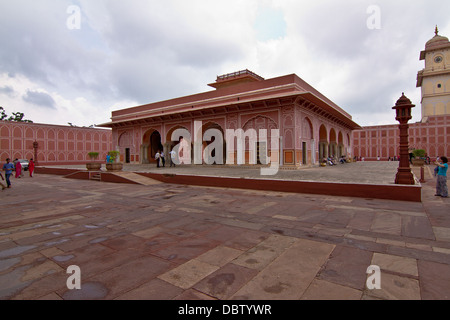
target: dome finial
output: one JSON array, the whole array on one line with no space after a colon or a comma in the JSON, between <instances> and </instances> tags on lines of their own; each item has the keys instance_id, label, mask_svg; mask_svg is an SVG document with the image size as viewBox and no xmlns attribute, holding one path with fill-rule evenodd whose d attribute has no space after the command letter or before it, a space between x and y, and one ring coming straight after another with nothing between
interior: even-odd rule
<instances>
[{"instance_id":1,"label":"dome finial","mask_svg":"<svg viewBox=\"0 0 450 320\"><path fill-rule=\"evenodd\" d=\"M439 31L437 26L436 24L435 31L435 35L437 36Z\"/></svg>"}]
</instances>

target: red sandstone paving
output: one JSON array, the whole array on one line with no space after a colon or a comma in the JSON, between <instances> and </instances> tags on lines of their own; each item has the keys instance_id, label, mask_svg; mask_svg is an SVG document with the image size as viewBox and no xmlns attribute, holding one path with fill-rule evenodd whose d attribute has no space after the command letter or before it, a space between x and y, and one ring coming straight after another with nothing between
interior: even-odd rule
<instances>
[{"instance_id":1,"label":"red sandstone paving","mask_svg":"<svg viewBox=\"0 0 450 320\"><path fill-rule=\"evenodd\" d=\"M368 266L370 266L372 257L372 253L364 250L342 246L336 246L325 266L320 272L319 279L350 287L359 290L364 289L366 278L366 271Z\"/></svg>"},{"instance_id":2,"label":"red sandstone paving","mask_svg":"<svg viewBox=\"0 0 450 320\"><path fill-rule=\"evenodd\" d=\"M140 286L125 293L115 298L117 300L168 300L173 299L183 293L183 289L180 288L168 283L168 282L155 278L145 283Z\"/></svg>"},{"instance_id":3,"label":"red sandstone paving","mask_svg":"<svg viewBox=\"0 0 450 320\"><path fill-rule=\"evenodd\" d=\"M414 202L389 200L379 199L354 198L351 203L355 206L371 208L379 210L399 210L401 211L406 210L414 212L423 212L423 204Z\"/></svg>"},{"instance_id":4,"label":"red sandstone paving","mask_svg":"<svg viewBox=\"0 0 450 320\"><path fill-rule=\"evenodd\" d=\"M194 289L188 289L173 299L176 300L190 300L194 301L205 300L218 300Z\"/></svg>"},{"instance_id":5,"label":"red sandstone paving","mask_svg":"<svg viewBox=\"0 0 450 320\"><path fill-rule=\"evenodd\" d=\"M446 203L430 204L424 204L425 211L427 214L432 225L434 226L445 227L450 228L450 202L449 204L447 200Z\"/></svg>"},{"instance_id":6,"label":"red sandstone paving","mask_svg":"<svg viewBox=\"0 0 450 320\"><path fill-rule=\"evenodd\" d=\"M129 249L131 250L125 250L114 252L109 254L101 255L90 255L88 260L85 256L77 257L77 256L73 259L71 264L77 265L80 267L82 274L82 279L88 278L95 275L103 273L111 269L122 265L130 261L139 258L143 253L139 250ZM75 256L78 253L74 252Z\"/></svg>"},{"instance_id":7,"label":"red sandstone paving","mask_svg":"<svg viewBox=\"0 0 450 320\"><path fill-rule=\"evenodd\" d=\"M85 281L107 284L108 291L107 295L102 298L106 299L113 299L120 295L133 289L155 278L170 266L170 263L153 256L146 256L144 257L137 257L126 263L86 279ZM61 294L64 296L65 292Z\"/></svg>"},{"instance_id":8,"label":"red sandstone paving","mask_svg":"<svg viewBox=\"0 0 450 320\"><path fill-rule=\"evenodd\" d=\"M208 230L211 228L216 228L220 226L221 225L205 221L197 221L199 220L192 217L183 217L181 218L171 222L162 224L162 226L171 229L178 229L182 228L187 231L192 232L199 233L203 231Z\"/></svg>"},{"instance_id":9,"label":"red sandstone paving","mask_svg":"<svg viewBox=\"0 0 450 320\"><path fill-rule=\"evenodd\" d=\"M49 247L54 246L61 250L66 252L70 251L99 242L100 239L108 239L108 234L106 235L99 230L95 230L97 231L92 231L88 233L82 231L77 233L70 236L63 237L61 241L53 241L45 243L44 242L44 246Z\"/></svg>"},{"instance_id":10,"label":"red sandstone paving","mask_svg":"<svg viewBox=\"0 0 450 320\"><path fill-rule=\"evenodd\" d=\"M142 238L134 236L134 235L127 234L122 236L103 241L102 244L103 245L117 251L122 250L137 248L142 244Z\"/></svg>"},{"instance_id":11,"label":"red sandstone paving","mask_svg":"<svg viewBox=\"0 0 450 320\"><path fill-rule=\"evenodd\" d=\"M15 187L21 188L21 194L14 193L2 194L9 210L7 214L0 214L1 232L7 238L0 238L0 260L7 269L0 271L0 293L5 279L9 279L9 298L18 299L60 298L69 299L159 299L155 296L159 289L165 292L160 295L166 299L226 299L252 278L253 274L232 263L221 268L185 291L156 277L217 247L223 245L246 252L256 246L272 234L335 244L335 248L317 275L316 279L360 290L364 288L367 267L374 252L417 259L419 268L419 280L422 299L449 299L450 277L450 254L366 240L371 238L404 243L450 248L450 242L433 240L433 226L448 227L449 202L429 196L433 190L425 190L431 202L415 203L396 201L245 191L228 189L162 185L152 186L147 194L142 187L84 181L69 181L53 176L43 176L37 189L33 183L38 182L40 177L29 183L25 180L17 182ZM82 282L86 290L77 294L66 289L67 273L61 272L44 274L31 281L21 283L20 278L26 273L30 274L37 266L53 266L49 262L62 269L73 263L82 268ZM25 223L47 226L45 222L56 218L68 218L73 227L26 236L10 242L4 228L19 228ZM379 210L389 212L398 211L427 214L419 217L402 214L398 232L389 234L380 229L375 232L370 229ZM24 246L31 246L24 254L1 255L9 250L20 250ZM38 217L32 216L33 210L48 209L48 214ZM33 194L31 206L24 198L23 194ZM346 238L345 230L350 235L368 237L361 239ZM70 208L62 213L51 214L61 208ZM78 220L69 219L76 214L84 216ZM155 235L148 231L152 227L157 227ZM262 204L273 204L258 210ZM20 263L13 264L16 258L22 259ZM348 213L344 206L353 207ZM185 203L187 199L194 200L189 204Z\"/></svg>"},{"instance_id":12,"label":"red sandstone paving","mask_svg":"<svg viewBox=\"0 0 450 320\"><path fill-rule=\"evenodd\" d=\"M270 235L264 232L253 230L246 230L241 232L237 235L224 242L223 241L223 245L236 249L241 250L247 250L255 246L266 239Z\"/></svg>"},{"instance_id":13,"label":"red sandstone paving","mask_svg":"<svg viewBox=\"0 0 450 320\"><path fill-rule=\"evenodd\" d=\"M192 287L201 292L218 299L223 300L229 299L232 296L249 281L257 275L258 271L240 266L230 263L205 278Z\"/></svg>"},{"instance_id":14,"label":"red sandstone paving","mask_svg":"<svg viewBox=\"0 0 450 320\"><path fill-rule=\"evenodd\" d=\"M442 264L423 260L419 260L418 265L420 277L420 281L421 295L422 299L427 300L450 300L450 266L447 264Z\"/></svg>"},{"instance_id":15,"label":"red sandstone paving","mask_svg":"<svg viewBox=\"0 0 450 320\"><path fill-rule=\"evenodd\" d=\"M187 239L178 242L173 245L157 251L153 252L153 255L172 262L177 263L182 263L192 259L198 256L219 245L220 242L198 237L198 238Z\"/></svg>"},{"instance_id":16,"label":"red sandstone paving","mask_svg":"<svg viewBox=\"0 0 450 320\"><path fill-rule=\"evenodd\" d=\"M372 224L375 216L375 212L356 212L350 219L347 225L347 227L353 229L369 231Z\"/></svg>"},{"instance_id":17,"label":"red sandstone paving","mask_svg":"<svg viewBox=\"0 0 450 320\"><path fill-rule=\"evenodd\" d=\"M411 237L427 239L436 240L430 223L428 217L420 217L408 216L406 217L402 217L402 235L407 237Z\"/></svg>"},{"instance_id":18,"label":"red sandstone paving","mask_svg":"<svg viewBox=\"0 0 450 320\"><path fill-rule=\"evenodd\" d=\"M438 252L430 251L415 250L411 248L400 247L396 246L388 246L386 253L400 256L412 258L420 260L424 260L432 262L442 263L450 266L450 255L448 254ZM446 275L450 278L450 273Z\"/></svg>"},{"instance_id":19,"label":"red sandstone paving","mask_svg":"<svg viewBox=\"0 0 450 320\"><path fill-rule=\"evenodd\" d=\"M155 252L166 249L177 244L181 241L187 238L182 236L181 236L164 232L162 232L146 240L145 243L146 246L148 251L152 253ZM171 259L175 258L175 255L171 256L167 259ZM194 237L192 236L194 235L187 237L188 238Z\"/></svg>"},{"instance_id":20,"label":"red sandstone paving","mask_svg":"<svg viewBox=\"0 0 450 320\"><path fill-rule=\"evenodd\" d=\"M34 300L49 294L53 292L57 292L58 290L67 289L66 284L67 279L68 275L65 271L49 276L43 277L37 280L30 283L27 287L22 290L19 290L16 294L11 297L12 300Z\"/></svg>"},{"instance_id":21,"label":"red sandstone paving","mask_svg":"<svg viewBox=\"0 0 450 320\"><path fill-rule=\"evenodd\" d=\"M322 219L320 222L323 225L334 227L340 227L345 228L349 223L352 218L353 218L354 214L350 212L342 210L335 210Z\"/></svg>"},{"instance_id":22,"label":"red sandstone paving","mask_svg":"<svg viewBox=\"0 0 450 320\"><path fill-rule=\"evenodd\" d=\"M101 258L112 254L115 252L113 249L106 247L100 244L94 244L81 247L71 251L58 253L51 254L49 258L62 267L66 268L71 265L85 266L92 262L96 262ZM83 273L88 270L83 269ZM62 257L68 257L65 259ZM96 259L91 258L95 257Z\"/></svg>"}]
</instances>

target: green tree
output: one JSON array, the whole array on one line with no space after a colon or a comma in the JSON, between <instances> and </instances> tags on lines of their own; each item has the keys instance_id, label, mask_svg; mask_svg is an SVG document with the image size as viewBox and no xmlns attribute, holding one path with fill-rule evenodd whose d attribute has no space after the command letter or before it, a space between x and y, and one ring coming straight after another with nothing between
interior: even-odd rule
<instances>
[{"instance_id":1,"label":"green tree","mask_svg":"<svg viewBox=\"0 0 450 320\"><path fill-rule=\"evenodd\" d=\"M8 117L3 107L0 106L0 120L4 120Z\"/></svg>"},{"instance_id":2,"label":"green tree","mask_svg":"<svg viewBox=\"0 0 450 320\"><path fill-rule=\"evenodd\" d=\"M10 121L17 122L22 122L33 123L33 121L25 119L23 119L24 117L24 113L20 112L13 112L11 116L8 117L3 107L0 107L0 120Z\"/></svg>"}]
</instances>

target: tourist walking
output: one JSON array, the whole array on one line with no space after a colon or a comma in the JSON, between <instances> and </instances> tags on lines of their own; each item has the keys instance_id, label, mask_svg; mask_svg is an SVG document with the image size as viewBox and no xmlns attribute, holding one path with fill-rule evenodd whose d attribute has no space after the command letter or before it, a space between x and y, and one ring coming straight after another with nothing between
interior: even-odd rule
<instances>
[{"instance_id":1,"label":"tourist walking","mask_svg":"<svg viewBox=\"0 0 450 320\"><path fill-rule=\"evenodd\" d=\"M436 192L435 196L440 196L446 198L448 197L447 176L448 165L448 161L447 157L443 156L439 158L439 162L436 162L436 166L437 165L439 169L438 170L436 186Z\"/></svg>"},{"instance_id":2,"label":"tourist walking","mask_svg":"<svg viewBox=\"0 0 450 320\"><path fill-rule=\"evenodd\" d=\"M14 162L15 168L15 178L20 178L22 175L22 166L19 160L17 159L16 158Z\"/></svg>"},{"instance_id":3,"label":"tourist walking","mask_svg":"<svg viewBox=\"0 0 450 320\"><path fill-rule=\"evenodd\" d=\"M5 177L7 184L7 188L10 188L11 186L10 178L13 172L14 168L14 164L10 162L10 159L8 158L7 157L6 162L3 166L3 170L5 171Z\"/></svg>"},{"instance_id":4,"label":"tourist walking","mask_svg":"<svg viewBox=\"0 0 450 320\"><path fill-rule=\"evenodd\" d=\"M160 156L162 162L162 166L165 167L165 156L164 151L161 151Z\"/></svg>"},{"instance_id":5,"label":"tourist walking","mask_svg":"<svg viewBox=\"0 0 450 320\"><path fill-rule=\"evenodd\" d=\"M160 166L160 160L161 156L159 150L158 151L155 155L155 159L157 164L157 168L161 167Z\"/></svg>"},{"instance_id":6,"label":"tourist walking","mask_svg":"<svg viewBox=\"0 0 450 320\"><path fill-rule=\"evenodd\" d=\"M35 166L35 164L32 157L29 161L29 165L28 168L30 177L34 176L33 175L33 173Z\"/></svg>"},{"instance_id":7,"label":"tourist walking","mask_svg":"<svg viewBox=\"0 0 450 320\"><path fill-rule=\"evenodd\" d=\"M176 157L176 153L173 149L169 152L170 158L170 167L174 166L172 167L175 167L176 166L175 161Z\"/></svg>"}]
</instances>

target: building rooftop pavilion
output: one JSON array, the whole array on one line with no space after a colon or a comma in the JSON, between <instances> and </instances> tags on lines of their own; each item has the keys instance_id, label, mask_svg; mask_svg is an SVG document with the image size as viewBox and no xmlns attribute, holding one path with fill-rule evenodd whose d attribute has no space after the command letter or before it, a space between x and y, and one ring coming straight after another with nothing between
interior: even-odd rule
<instances>
[{"instance_id":1,"label":"building rooftop pavilion","mask_svg":"<svg viewBox=\"0 0 450 320\"><path fill-rule=\"evenodd\" d=\"M113 127L130 125L147 122L176 120L186 116L191 117L196 115L217 114L229 112L229 109L237 109L264 103L268 108L280 106L280 101L308 101L311 108L316 112L322 112L352 129L361 128L358 124L353 121L351 115L331 100L295 74L292 74L266 79L247 69L246 69L239 71L217 76L216 81L207 85L216 89L216 90L199 93L146 104L118 110L112 112L111 122L100 124L99 127Z\"/></svg>"}]
</instances>

